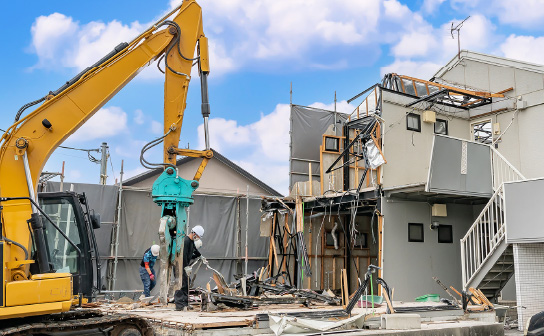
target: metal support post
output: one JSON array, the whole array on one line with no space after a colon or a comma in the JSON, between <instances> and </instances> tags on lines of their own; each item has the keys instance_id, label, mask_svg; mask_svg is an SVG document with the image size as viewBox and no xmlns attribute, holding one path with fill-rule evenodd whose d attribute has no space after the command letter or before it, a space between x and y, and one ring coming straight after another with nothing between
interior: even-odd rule
<instances>
[{"instance_id":1,"label":"metal support post","mask_svg":"<svg viewBox=\"0 0 544 336\"><path fill-rule=\"evenodd\" d=\"M249 221L249 185L247 185L246 212L246 223L245 242L245 265L244 274L247 275L248 273L248 241Z\"/></svg>"},{"instance_id":2,"label":"metal support post","mask_svg":"<svg viewBox=\"0 0 544 336\"><path fill-rule=\"evenodd\" d=\"M111 290L115 290L116 278L116 274L118 262L118 257L119 235L119 230L121 221L122 205L123 179L124 169L124 160L122 160L121 165L118 200L117 215L117 220L114 226L115 233L114 250L114 259L112 277L112 281Z\"/></svg>"},{"instance_id":3,"label":"metal support post","mask_svg":"<svg viewBox=\"0 0 544 336\"><path fill-rule=\"evenodd\" d=\"M101 156L100 177L99 184L104 185L106 185L107 177L107 173L108 147L106 142L103 142L101 146Z\"/></svg>"},{"instance_id":4,"label":"metal support post","mask_svg":"<svg viewBox=\"0 0 544 336\"><path fill-rule=\"evenodd\" d=\"M240 258L241 258L242 254L242 238L241 217L241 213L240 209L241 203L241 199L239 195L236 200L237 208L236 207L237 214L236 212L237 224L236 222L237 228L237 246L236 250L237 264L237 272L238 274L242 273L242 266Z\"/></svg>"}]
</instances>

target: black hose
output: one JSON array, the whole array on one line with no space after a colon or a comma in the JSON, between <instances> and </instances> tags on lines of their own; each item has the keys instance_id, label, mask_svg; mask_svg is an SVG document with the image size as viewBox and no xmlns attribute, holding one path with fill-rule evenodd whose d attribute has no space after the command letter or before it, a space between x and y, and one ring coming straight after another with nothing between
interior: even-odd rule
<instances>
[{"instance_id":1,"label":"black hose","mask_svg":"<svg viewBox=\"0 0 544 336\"><path fill-rule=\"evenodd\" d=\"M13 244L19 247L24 251L25 255L25 260L29 260L29 253L27 249L21 244L17 242L12 240L5 237L0 237L0 240L4 240Z\"/></svg>"},{"instance_id":2,"label":"black hose","mask_svg":"<svg viewBox=\"0 0 544 336\"><path fill-rule=\"evenodd\" d=\"M144 145L141 151L140 158L140 162L143 167L149 169L155 169L159 167L171 167L175 169L178 168L174 165L169 163L152 163L146 160L144 157L145 152L150 149L161 143L164 139L171 131L169 131L164 135L156 139L155 139Z\"/></svg>"},{"instance_id":3,"label":"black hose","mask_svg":"<svg viewBox=\"0 0 544 336\"><path fill-rule=\"evenodd\" d=\"M30 107L40 103L44 101L46 98L47 97L43 97L39 99L28 103L22 106L18 111L15 118L15 122L19 121L20 117L25 110Z\"/></svg>"}]
</instances>

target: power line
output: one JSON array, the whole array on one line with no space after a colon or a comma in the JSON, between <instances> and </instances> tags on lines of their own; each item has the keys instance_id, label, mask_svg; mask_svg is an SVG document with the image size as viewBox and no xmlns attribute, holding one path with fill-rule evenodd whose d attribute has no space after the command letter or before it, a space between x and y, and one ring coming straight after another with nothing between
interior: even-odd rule
<instances>
[{"instance_id":1,"label":"power line","mask_svg":"<svg viewBox=\"0 0 544 336\"><path fill-rule=\"evenodd\" d=\"M100 152L100 150L98 149L84 149L71 147L65 146L59 146L59 148L67 149L71 150L82 151L87 153L87 157L90 162L97 163L97 164L100 163L100 160L94 157L91 153L92 152Z\"/></svg>"}]
</instances>

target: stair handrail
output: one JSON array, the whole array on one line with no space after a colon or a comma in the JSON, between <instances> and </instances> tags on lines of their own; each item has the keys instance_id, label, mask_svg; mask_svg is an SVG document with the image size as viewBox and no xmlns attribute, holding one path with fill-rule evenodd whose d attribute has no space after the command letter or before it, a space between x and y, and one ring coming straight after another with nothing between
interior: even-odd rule
<instances>
[{"instance_id":1,"label":"stair handrail","mask_svg":"<svg viewBox=\"0 0 544 336\"><path fill-rule=\"evenodd\" d=\"M501 187L503 183L524 180L526 179L524 175L517 169L497 150L493 146L489 145L491 156L492 176L493 190L496 190ZM497 156L500 160L495 159Z\"/></svg>"},{"instance_id":2,"label":"stair handrail","mask_svg":"<svg viewBox=\"0 0 544 336\"><path fill-rule=\"evenodd\" d=\"M501 183L479 215L460 242L461 246L462 278L464 288L472 280L502 241L505 239L506 231L503 209L504 198L502 197L503 185ZM495 220L497 221L497 226L493 225ZM481 237L483 232L485 238Z\"/></svg>"}]
</instances>

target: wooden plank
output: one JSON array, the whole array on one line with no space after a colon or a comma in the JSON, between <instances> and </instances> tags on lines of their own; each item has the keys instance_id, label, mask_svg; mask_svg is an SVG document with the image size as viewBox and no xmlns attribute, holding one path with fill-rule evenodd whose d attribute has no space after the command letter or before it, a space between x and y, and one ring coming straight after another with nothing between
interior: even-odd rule
<instances>
[{"instance_id":1,"label":"wooden plank","mask_svg":"<svg viewBox=\"0 0 544 336\"><path fill-rule=\"evenodd\" d=\"M222 285L220 280L216 273L213 273L212 277L213 277L214 282L215 282L219 293L221 294L225 294L225 290Z\"/></svg>"},{"instance_id":2,"label":"wooden plank","mask_svg":"<svg viewBox=\"0 0 544 336\"><path fill-rule=\"evenodd\" d=\"M469 94L478 96L503 98L504 96L503 92L509 91L510 89L505 90L497 93L493 93L467 90L455 87L445 85L416 78L402 75L398 75L401 79L414 80L420 83L429 84L432 86L443 88L450 89L457 92ZM401 80L402 88L405 93L403 81Z\"/></svg>"},{"instance_id":3,"label":"wooden plank","mask_svg":"<svg viewBox=\"0 0 544 336\"><path fill-rule=\"evenodd\" d=\"M344 291L343 295L345 302L346 306L347 305L349 301L348 296L349 296L348 289L349 288L347 282L347 273L345 267L343 270L342 268L343 281L343 285Z\"/></svg>"},{"instance_id":4,"label":"wooden plank","mask_svg":"<svg viewBox=\"0 0 544 336\"><path fill-rule=\"evenodd\" d=\"M303 208L302 196L297 196L296 201L296 232L303 232L303 215L304 217Z\"/></svg>"},{"instance_id":5,"label":"wooden plank","mask_svg":"<svg viewBox=\"0 0 544 336\"><path fill-rule=\"evenodd\" d=\"M450 286L450 289L454 291L458 296L462 298L462 294L457 291L453 286Z\"/></svg>"},{"instance_id":6,"label":"wooden plank","mask_svg":"<svg viewBox=\"0 0 544 336\"><path fill-rule=\"evenodd\" d=\"M276 246L273 238L272 241L274 255L274 259L277 270L278 268L279 270L278 257L276 249Z\"/></svg>"},{"instance_id":7,"label":"wooden plank","mask_svg":"<svg viewBox=\"0 0 544 336\"><path fill-rule=\"evenodd\" d=\"M324 224L321 228L321 234L320 232L321 238L321 285L322 289L328 289L330 288L330 283L328 283L328 286L329 288L325 288L324 283L325 270L324 269L324 255L325 235L325 231Z\"/></svg>"},{"instance_id":8,"label":"wooden plank","mask_svg":"<svg viewBox=\"0 0 544 336\"><path fill-rule=\"evenodd\" d=\"M336 258L337 257L333 256L332 263L333 267L332 268L332 285L331 289L333 290L336 289ZM330 284L329 285L330 287Z\"/></svg>"},{"instance_id":9,"label":"wooden plank","mask_svg":"<svg viewBox=\"0 0 544 336\"><path fill-rule=\"evenodd\" d=\"M323 148L322 144L319 148L320 152L320 185L321 189L319 195L323 194L325 190L324 189L324 184L323 165Z\"/></svg>"},{"instance_id":10,"label":"wooden plank","mask_svg":"<svg viewBox=\"0 0 544 336\"><path fill-rule=\"evenodd\" d=\"M480 289L477 289L477 290L480 295L480 296L490 308L493 308L494 307L492 303L489 300L483 293Z\"/></svg>"},{"instance_id":11,"label":"wooden plank","mask_svg":"<svg viewBox=\"0 0 544 336\"><path fill-rule=\"evenodd\" d=\"M341 293L340 291L341 299L341 303L344 309L345 309L347 305L346 302L344 294L344 290L343 281L341 281ZM341 272L341 278L343 278L343 272Z\"/></svg>"},{"instance_id":12,"label":"wooden plank","mask_svg":"<svg viewBox=\"0 0 544 336\"><path fill-rule=\"evenodd\" d=\"M248 320L238 321L229 321L215 322L205 323L191 324L191 326L195 329L221 328L222 327L242 327L249 326L253 325L254 319L246 319Z\"/></svg>"},{"instance_id":13,"label":"wooden plank","mask_svg":"<svg viewBox=\"0 0 544 336\"><path fill-rule=\"evenodd\" d=\"M309 170L309 174L308 172L309 178L309 192L310 196L314 196L313 195L312 171L311 162L308 162Z\"/></svg>"},{"instance_id":14,"label":"wooden plank","mask_svg":"<svg viewBox=\"0 0 544 336\"><path fill-rule=\"evenodd\" d=\"M276 216L276 212L274 212L274 216L270 230L269 252L267 270L270 278L271 276L272 278L273 270L273 266L272 262L273 254L272 250L275 248L274 245L274 232Z\"/></svg>"},{"instance_id":15,"label":"wooden plank","mask_svg":"<svg viewBox=\"0 0 544 336\"><path fill-rule=\"evenodd\" d=\"M472 286L469 290L473 295L472 300L475 301L476 304L484 304L486 303L479 298L479 294Z\"/></svg>"},{"instance_id":16,"label":"wooden plank","mask_svg":"<svg viewBox=\"0 0 544 336\"><path fill-rule=\"evenodd\" d=\"M385 292L384 290L383 295L386 300L388 306L391 312L391 314L394 314L395 312L392 305L388 294L386 290Z\"/></svg>"}]
</instances>

